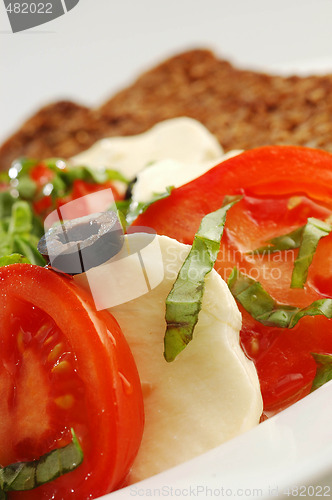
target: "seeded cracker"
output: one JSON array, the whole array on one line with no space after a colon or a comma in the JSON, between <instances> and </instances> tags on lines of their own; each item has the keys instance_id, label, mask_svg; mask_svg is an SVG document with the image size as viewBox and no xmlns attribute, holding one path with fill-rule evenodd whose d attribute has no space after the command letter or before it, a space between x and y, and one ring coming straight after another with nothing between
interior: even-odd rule
<instances>
[{"instance_id":1,"label":"seeded cracker","mask_svg":"<svg viewBox=\"0 0 332 500\"><path fill-rule=\"evenodd\" d=\"M98 109L90 109L81 105L66 101L57 102L44 107L33 116L11 137L0 148L0 169L7 169L15 157L28 156L37 158L54 157L70 157L88 148L98 139L109 136L130 135L143 132L159 121L178 116L187 116L197 119L216 135L226 151L232 149L246 149L268 144L295 144L321 148L332 152L332 75L303 77L281 77L237 69L225 60L220 60L208 50L192 50L171 58L139 77L135 83L117 94Z\"/></svg>"}]
</instances>

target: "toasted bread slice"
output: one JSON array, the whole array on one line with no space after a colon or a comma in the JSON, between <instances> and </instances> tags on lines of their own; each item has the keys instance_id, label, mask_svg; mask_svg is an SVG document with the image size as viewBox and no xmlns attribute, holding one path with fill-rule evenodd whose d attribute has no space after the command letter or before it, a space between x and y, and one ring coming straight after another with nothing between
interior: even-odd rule
<instances>
[{"instance_id":1,"label":"toasted bread slice","mask_svg":"<svg viewBox=\"0 0 332 500\"><path fill-rule=\"evenodd\" d=\"M226 151L233 149L246 149L268 144L295 144L321 148L332 151L332 75L303 77L289 77L273 76L251 71L237 69L225 60L220 60L208 50L192 50L173 57L140 76L134 84L119 93L97 109L90 109L74 103L64 101L51 104L40 110L0 147L0 168L7 169L15 158L22 156L41 158L55 156L67 158L88 148L98 139L109 136L137 134L143 132L159 121L178 116L187 116L197 119L215 134Z\"/></svg>"}]
</instances>

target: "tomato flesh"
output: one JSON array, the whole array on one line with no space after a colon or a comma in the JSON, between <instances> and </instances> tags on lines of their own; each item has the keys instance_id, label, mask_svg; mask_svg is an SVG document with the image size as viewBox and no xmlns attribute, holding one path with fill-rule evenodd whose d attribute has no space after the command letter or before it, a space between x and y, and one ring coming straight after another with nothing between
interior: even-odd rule
<instances>
[{"instance_id":1,"label":"tomato flesh","mask_svg":"<svg viewBox=\"0 0 332 500\"><path fill-rule=\"evenodd\" d=\"M135 221L135 225L154 227L157 232L191 244L203 216L221 207L225 195L241 194L243 198L228 212L223 238L215 268L226 281L234 266L261 283L274 299L282 303L303 307L320 298L332 296L332 233L320 241L309 270L307 281L303 289L290 289L293 266L298 250L288 250L266 255L251 255L251 251L267 244L270 239L290 232L306 223L309 216L324 220L332 218L332 155L326 152L297 147L280 147L274 146L252 150L224 162L197 179L179 188L173 190L170 196L153 204ZM259 376L266 415L271 415L285 408L310 392L316 368L311 352L332 354L332 321L322 317L303 318L295 328L289 329L266 327L255 320L239 305L243 318L243 324L240 336L242 346L248 357L254 361Z\"/></svg>"},{"instance_id":2,"label":"tomato flesh","mask_svg":"<svg viewBox=\"0 0 332 500\"><path fill-rule=\"evenodd\" d=\"M71 439L70 428L74 429L82 447L84 455L83 463L75 470L31 491L10 493L9 498L39 499L62 498L84 499L95 498L121 486L137 453L143 431L143 402L137 370L129 348L115 319L108 312L97 313L89 296L75 285L72 281L44 268L22 264L0 268L0 319L1 342L0 383L1 390L0 413L1 420L0 439L0 464L4 466L14 462L34 460L54 449L66 445Z\"/></svg>"},{"instance_id":3,"label":"tomato flesh","mask_svg":"<svg viewBox=\"0 0 332 500\"><path fill-rule=\"evenodd\" d=\"M71 427L78 429L86 427L85 417L86 409L84 384L77 372L75 356L70 345L52 319L40 310L26 303L20 301L14 306L23 313L20 318L16 317L11 321L11 327L12 335L9 342L4 346L3 355L6 360L6 372L10 379L10 383L2 402L11 401L10 409L12 417L10 422L11 432L2 428L1 443L5 437L4 433L11 435L11 443L0 449L0 463L19 461L30 461L43 454L45 449L45 444L49 448L66 444L70 438L68 431ZM5 415L5 409L1 408L1 415Z\"/></svg>"}]
</instances>

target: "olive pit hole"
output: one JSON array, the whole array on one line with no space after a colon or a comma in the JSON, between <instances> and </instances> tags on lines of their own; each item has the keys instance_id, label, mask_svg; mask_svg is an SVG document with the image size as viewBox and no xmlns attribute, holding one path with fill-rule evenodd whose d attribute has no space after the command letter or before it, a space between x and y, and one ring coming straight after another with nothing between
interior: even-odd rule
<instances>
[{"instance_id":1,"label":"olive pit hole","mask_svg":"<svg viewBox=\"0 0 332 500\"><path fill-rule=\"evenodd\" d=\"M82 241L86 240L93 235L97 235L100 229L100 224L96 221L91 221L87 223L78 224L72 227L66 229L63 225L63 231L57 235L57 239L63 244L65 244L69 242Z\"/></svg>"}]
</instances>

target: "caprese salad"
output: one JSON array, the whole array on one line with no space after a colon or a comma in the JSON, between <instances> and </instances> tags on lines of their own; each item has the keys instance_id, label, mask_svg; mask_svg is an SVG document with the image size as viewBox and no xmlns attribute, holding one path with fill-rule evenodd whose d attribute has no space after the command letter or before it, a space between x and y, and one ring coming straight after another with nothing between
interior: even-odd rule
<instances>
[{"instance_id":1,"label":"caprese salad","mask_svg":"<svg viewBox=\"0 0 332 500\"><path fill-rule=\"evenodd\" d=\"M96 498L121 486L136 482L191 458L247 430L308 394L332 377L331 221L332 205L332 155L323 151L290 146L272 146L225 155L214 137L194 120L182 118L168 121L137 137L104 139L88 151L71 160L17 160L1 180L0 306L1 338L0 385L1 445L0 494L4 498ZM50 267L36 247L44 232L43 220L63 205L95 191L111 188L126 228L121 251L83 273L72 275ZM72 214L82 230L81 212ZM95 233L99 218L88 221ZM123 263L120 274L114 264Z\"/></svg>"}]
</instances>

